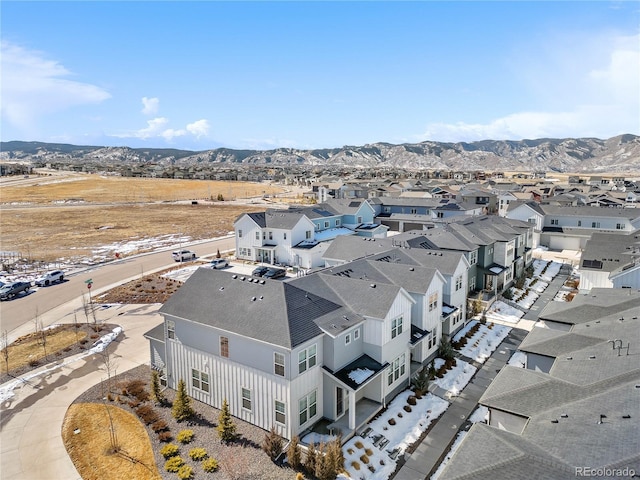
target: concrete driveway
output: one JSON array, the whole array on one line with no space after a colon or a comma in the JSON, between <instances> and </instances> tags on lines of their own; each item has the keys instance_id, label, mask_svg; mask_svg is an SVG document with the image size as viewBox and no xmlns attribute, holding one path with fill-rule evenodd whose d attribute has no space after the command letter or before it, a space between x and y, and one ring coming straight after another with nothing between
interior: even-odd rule
<instances>
[{"instance_id":1,"label":"concrete driveway","mask_svg":"<svg viewBox=\"0 0 640 480\"><path fill-rule=\"evenodd\" d=\"M84 391L106 378L106 372L99 354L82 358L74 357L63 360L63 367L50 364L40 369L43 374L14 390L15 396L1 406L0 429L0 470L2 480L49 480L62 479L69 480L81 478L66 452L61 435L62 424L69 405ZM117 365L116 373L124 372L139 365L149 363L149 350L142 334L162 321L158 312L160 304L143 306L133 305L116 306L99 312L99 321L121 325L125 331L110 346L111 358Z\"/></svg>"}]
</instances>

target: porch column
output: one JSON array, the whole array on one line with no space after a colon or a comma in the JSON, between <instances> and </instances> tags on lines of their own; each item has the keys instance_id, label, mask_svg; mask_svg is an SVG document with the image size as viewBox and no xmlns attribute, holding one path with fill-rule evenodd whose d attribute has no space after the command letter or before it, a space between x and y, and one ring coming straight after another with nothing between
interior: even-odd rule
<instances>
[{"instance_id":1,"label":"porch column","mask_svg":"<svg viewBox=\"0 0 640 480\"><path fill-rule=\"evenodd\" d=\"M349 404L349 428L353 431L356 427L356 397L355 392L348 392Z\"/></svg>"}]
</instances>

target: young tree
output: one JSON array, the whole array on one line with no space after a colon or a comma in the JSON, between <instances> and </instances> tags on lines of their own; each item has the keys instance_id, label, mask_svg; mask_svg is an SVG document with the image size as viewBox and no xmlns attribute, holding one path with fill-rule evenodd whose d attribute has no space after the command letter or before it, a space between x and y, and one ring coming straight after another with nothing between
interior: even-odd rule
<instances>
[{"instance_id":1,"label":"young tree","mask_svg":"<svg viewBox=\"0 0 640 480\"><path fill-rule=\"evenodd\" d=\"M217 430L219 436L222 442L228 443L233 441L235 437L236 426L233 421L231 417L227 400L226 401L226 397L223 401L222 409L219 416Z\"/></svg>"},{"instance_id":2,"label":"young tree","mask_svg":"<svg viewBox=\"0 0 640 480\"><path fill-rule=\"evenodd\" d=\"M429 375L426 368L422 368L417 374L413 382L414 388L417 395L422 396L428 392L429 382Z\"/></svg>"},{"instance_id":3,"label":"young tree","mask_svg":"<svg viewBox=\"0 0 640 480\"><path fill-rule=\"evenodd\" d=\"M164 401L164 396L161 389L159 373L155 370L152 370L151 375L151 396L154 402L161 405Z\"/></svg>"},{"instance_id":4,"label":"young tree","mask_svg":"<svg viewBox=\"0 0 640 480\"><path fill-rule=\"evenodd\" d=\"M111 393L111 379L115 374L117 367L117 361L112 356L109 350L108 344L100 354L102 358L105 368L107 375L107 393Z\"/></svg>"},{"instance_id":5,"label":"young tree","mask_svg":"<svg viewBox=\"0 0 640 480\"><path fill-rule=\"evenodd\" d=\"M299 443L299 437L295 434L291 441L287 450L287 459L288 463L293 469L298 470L302 464L301 451Z\"/></svg>"},{"instance_id":6,"label":"young tree","mask_svg":"<svg viewBox=\"0 0 640 480\"><path fill-rule=\"evenodd\" d=\"M274 462L281 453L283 449L283 440L281 436L276 431L275 427L272 427L269 433L266 434L262 444L262 449Z\"/></svg>"},{"instance_id":7,"label":"young tree","mask_svg":"<svg viewBox=\"0 0 640 480\"><path fill-rule=\"evenodd\" d=\"M216 258L221 258L221 254L219 249L217 249L216 256Z\"/></svg>"},{"instance_id":8,"label":"young tree","mask_svg":"<svg viewBox=\"0 0 640 480\"><path fill-rule=\"evenodd\" d=\"M344 470L344 466L345 462L344 453L342 449L342 437L343 436L339 435L327 445L327 457L329 464L330 462L332 478L335 478L338 474Z\"/></svg>"},{"instance_id":9,"label":"young tree","mask_svg":"<svg viewBox=\"0 0 640 480\"><path fill-rule=\"evenodd\" d=\"M9 349L8 334L6 330L3 330L1 335L0 344L0 348L2 349L2 353L6 366L6 370L8 374L9 372Z\"/></svg>"},{"instance_id":10,"label":"young tree","mask_svg":"<svg viewBox=\"0 0 640 480\"><path fill-rule=\"evenodd\" d=\"M191 405L191 400L186 391L186 386L184 380L180 379L178 383L176 394L172 407L172 416L179 422L185 420L192 416L194 413L193 409Z\"/></svg>"},{"instance_id":11,"label":"young tree","mask_svg":"<svg viewBox=\"0 0 640 480\"><path fill-rule=\"evenodd\" d=\"M448 340L443 337L440 342L438 349L438 356L446 360L454 360L454 350L451 344Z\"/></svg>"}]
</instances>

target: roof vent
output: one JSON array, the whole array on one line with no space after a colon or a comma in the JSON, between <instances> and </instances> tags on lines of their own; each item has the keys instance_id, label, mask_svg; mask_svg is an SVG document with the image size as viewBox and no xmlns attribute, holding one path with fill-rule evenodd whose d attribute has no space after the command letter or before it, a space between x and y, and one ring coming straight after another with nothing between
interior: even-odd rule
<instances>
[{"instance_id":1,"label":"roof vent","mask_svg":"<svg viewBox=\"0 0 640 480\"><path fill-rule=\"evenodd\" d=\"M629 419L632 417L628 414L626 414L621 417L624 419Z\"/></svg>"},{"instance_id":2,"label":"roof vent","mask_svg":"<svg viewBox=\"0 0 640 480\"><path fill-rule=\"evenodd\" d=\"M262 295L258 298L261 300L263 300L264 297Z\"/></svg>"},{"instance_id":3,"label":"roof vent","mask_svg":"<svg viewBox=\"0 0 640 480\"><path fill-rule=\"evenodd\" d=\"M550 423L559 423L558 419L554 419L550 421L552 422Z\"/></svg>"},{"instance_id":4,"label":"roof vent","mask_svg":"<svg viewBox=\"0 0 640 480\"><path fill-rule=\"evenodd\" d=\"M574 358L570 356L565 358L567 359L565 360L571 360Z\"/></svg>"},{"instance_id":5,"label":"roof vent","mask_svg":"<svg viewBox=\"0 0 640 480\"><path fill-rule=\"evenodd\" d=\"M222 286L218 289L221 291L225 290L224 289L224 286Z\"/></svg>"},{"instance_id":6,"label":"roof vent","mask_svg":"<svg viewBox=\"0 0 640 480\"><path fill-rule=\"evenodd\" d=\"M600 418L598 422L596 423L600 424L604 423L603 420L603 419L607 418L606 415L602 414L600 414Z\"/></svg>"},{"instance_id":7,"label":"roof vent","mask_svg":"<svg viewBox=\"0 0 640 480\"><path fill-rule=\"evenodd\" d=\"M237 275L235 274L233 275L232 276L233 279L237 279Z\"/></svg>"},{"instance_id":8,"label":"roof vent","mask_svg":"<svg viewBox=\"0 0 640 480\"><path fill-rule=\"evenodd\" d=\"M337 325L335 324L333 324L331 325L333 329L337 329Z\"/></svg>"},{"instance_id":9,"label":"roof vent","mask_svg":"<svg viewBox=\"0 0 640 480\"><path fill-rule=\"evenodd\" d=\"M256 297L254 297L256 296L252 297L251 301L252 299L252 301L256 301Z\"/></svg>"},{"instance_id":10,"label":"roof vent","mask_svg":"<svg viewBox=\"0 0 640 480\"><path fill-rule=\"evenodd\" d=\"M260 284L263 285L265 284L265 280L260 280Z\"/></svg>"},{"instance_id":11,"label":"roof vent","mask_svg":"<svg viewBox=\"0 0 640 480\"><path fill-rule=\"evenodd\" d=\"M414 267L410 267L409 270L410 271L414 271Z\"/></svg>"},{"instance_id":12,"label":"roof vent","mask_svg":"<svg viewBox=\"0 0 640 480\"><path fill-rule=\"evenodd\" d=\"M370 284L371 289L372 288L376 288L376 284L375 283L371 283L373 284Z\"/></svg>"},{"instance_id":13,"label":"roof vent","mask_svg":"<svg viewBox=\"0 0 640 480\"><path fill-rule=\"evenodd\" d=\"M241 277L240 278L241 281L245 281L247 279L244 277L245 276Z\"/></svg>"},{"instance_id":14,"label":"roof vent","mask_svg":"<svg viewBox=\"0 0 640 480\"><path fill-rule=\"evenodd\" d=\"M594 359L597 357L595 355L591 355L590 357L589 355L589 359Z\"/></svg>"},{"instance_id":15,"label":"roof vent","mask_svg":"<svg viewBox=\"0 0 640 480\"><path fill-rule=\"evenodd\" d=\"M560 415L562 419L563 418L568 418L568 414L564 413Z\"/></svg>"}]
</instances>

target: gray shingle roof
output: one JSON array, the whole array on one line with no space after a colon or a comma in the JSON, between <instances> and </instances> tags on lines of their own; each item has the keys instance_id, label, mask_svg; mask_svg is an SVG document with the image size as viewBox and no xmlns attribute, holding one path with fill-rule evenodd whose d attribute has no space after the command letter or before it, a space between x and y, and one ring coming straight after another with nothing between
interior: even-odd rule
<instances>
[{"instance_id":1,"label":"gray shingle roof","mask_svg":"<svg viewBox=\"0 0 640 480\"><path fill-rule=\"evenodd\" d=\"M587 242L581 256L581 269L601 271L613 273L621 271L633 265L640 257L640 233L636 232L626 235L601 233L595 232Z\"/></svg>"},{"instance_id":2,"label":"gray shingle roof","mask_svg":"<svg viewBox=\"0 0 640 480\"><path fill-rule=\"evenodd\" d=\"M545 215L572 216L581 217L598 217L621 218L632 220L636 219L640 217L640 210L633 209L598 207L584 206L580 207L566 206L559 206L547 204L541 204L540 207L543 211Z\"/></svg>"},{"instance_id":3,"label":"gray shingle roof","mask_svg":"<svg viewBox=\"0 0 640 480\"><path fill-rule=\"evenodd\" d=\"M292 348L320 334L320 328L314 323L315 319L339 309L340 305L314 294L307 294L289 283L266 279L264 283L252 278L212 269L199 268L177 292L173 294L161 308L160 313L186 319L287 348Z\"/></svg>"},{"instance_id":4,"label":"gray shingle roof","mask_svg":"<svg viewBox=\"0 0 640 480\"><path fill-rule=\"evenodd\" d=\"M594 288L586 295L577 295L572 302L549 302L540 314L540 319L573 325L591 322L601 318L640 308L640 297L627 289L616 289Z\"/></svg>"},{"instance_id":5,"label":"gray shingle roof","mask_svg":"<svg viewBox=\"0 0 640 480\"><path fill-rule=\"evenodd\" d=\"M164 343L165 341L164 322L160 323L160 324L148 331L142 335L146 338L156 340Z\"/></svg>"}]
</instances>

